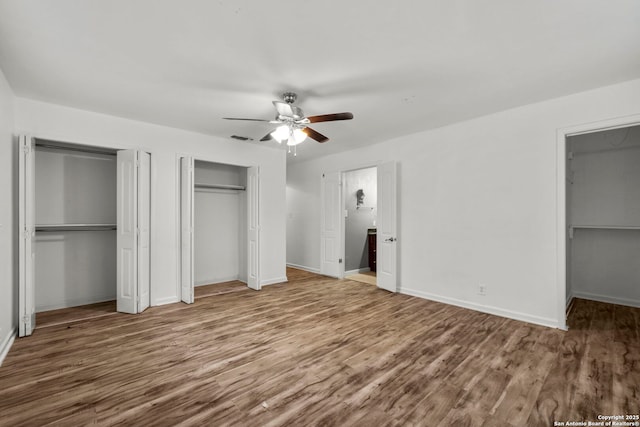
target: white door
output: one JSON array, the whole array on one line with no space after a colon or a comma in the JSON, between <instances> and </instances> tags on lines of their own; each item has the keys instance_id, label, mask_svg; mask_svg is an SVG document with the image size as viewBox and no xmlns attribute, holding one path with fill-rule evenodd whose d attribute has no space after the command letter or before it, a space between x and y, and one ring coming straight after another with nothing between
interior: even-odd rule
<instances>
[{"instance_id":1,"label":"white door","mask_svg":"<svg viewBox=\"0 0 640 427\"><path fill-rule=\"evenodd\" d=\"M397 292L397 217L396 210L397 206L396 191L396 177L397 171L395 162L387 162L377 166L378 211L377 218L377 287L393 292Z\"/></svg>"},{"instance_id":2,"label":"white door","mask_svg":"<svg viewBox=\"0 0 640 427\"><path fill-rule=\"evenodd\" d=\"M138 208L138 175L137 170L138 154L137 150L122 150L117 152L117 312L137 314L138 280L138 232L137 228Z\"/></svg>"},{"instance_id":3,"label":"white door","mask_svg":"<svg viewBox=\"0 0 640 427\"><path fill-rule=\"evenodd\" d=\"M138 285L139 293L138 308L137 312L140 313L150 306L150 185L151 177L150 154L145 152L139 152L138 183L138 227L139 231L138 240Z\"/></svg>"},{"instance_id":4,"label":"white door","mask_svg":"<svg viewBox=\"0 0 640 427\"><path fill-rule=\"evenodd\" d=\"M341 234L341 184L339 171L332 173L326 173L322 175L321 186L321 258L320 273L324 275L335 277L341 277L342 260L341 257L341 243L342 239Z\"/></svg>"},{"instance_id":5,"label":"white door","mask_svg":"<svg viewBox=\"0 0 640 427\"><path fill-rule=\"evenodd\" d=\"M260 273L260 212L259 208L260 194L260 184L259 167L249 167L247 171L247 217L248 221L247 236L247 285L252 289L257 290L261 290Z\"/></svg>"},{"instance_id":6,"label":"white door","mask_svg":"<svg viewBox=\"0 0 640 427\"><path fill-rule=\"evenodd\" d=\"M194 222L194 159L191 157L181 157L180 202L180 218L181 258L180 271L181 293L181 300L186 303L191 304L194 302L194 240L193 236Z\"/></svg>"},{"instance_id":7,"label":"white door","mask_svg":"<svg viewBox=\"0 0 640 427\"><path fill-rule=\"evenodd\" d=\"M35 146L33 138L22 135L20 139L19 160L19 293L19 337L30 336L35 328L35 195Z\"/></svg>"}]
</instances>

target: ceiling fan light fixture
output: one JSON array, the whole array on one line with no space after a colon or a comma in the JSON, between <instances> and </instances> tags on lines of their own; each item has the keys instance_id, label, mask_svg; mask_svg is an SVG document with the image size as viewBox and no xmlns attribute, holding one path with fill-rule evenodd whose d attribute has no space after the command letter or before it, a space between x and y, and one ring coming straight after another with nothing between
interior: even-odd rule
<instances>
[{"instance_id":1,"label":"ceiling fan light fixture","mask_svg":"<svg viewBox=\"0 0 640 427\"><path fill-rule=\"evenodd\" d=\"M276 130L271 133L271 135L278 143L282 143L284 141L289 139L290 133L289 127L286 125L282 125L275 129Z\"/></svg>"}]
</instances>

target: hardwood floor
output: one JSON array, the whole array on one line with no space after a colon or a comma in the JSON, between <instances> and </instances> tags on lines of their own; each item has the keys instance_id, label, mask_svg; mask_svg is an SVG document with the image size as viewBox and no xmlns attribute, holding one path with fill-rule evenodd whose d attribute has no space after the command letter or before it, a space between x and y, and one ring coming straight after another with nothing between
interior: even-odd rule
<instances>
[{"instance_id":1,"label":"hardwood floor","mask_svg":"<svg viewBox=\"0 0 640 427\"><path fill-rule=\"evenodd\" d=\"M290 268L289 283L269 286L258 292L245 289L198 298L194 305L175 304L151 308L140 315L117 314L37 329L32 337L16 340L0 371L0 426L157 425L244 425L485 426L552 426L554 421L597 421L597 414L640 414L640 310L577 299L569 319L570 331L564 332L385 291L348 280L335 280Z\"/></svg>"}]
</instances>

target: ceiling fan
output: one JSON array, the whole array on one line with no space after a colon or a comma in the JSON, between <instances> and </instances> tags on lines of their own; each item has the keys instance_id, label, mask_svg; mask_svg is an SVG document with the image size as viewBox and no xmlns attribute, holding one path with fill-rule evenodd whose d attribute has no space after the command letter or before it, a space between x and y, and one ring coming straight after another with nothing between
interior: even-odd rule
<instances>
[{"instance_id":1,"label":"ceiling fan","mask_svg":"<svg viewBox=\"0 0 640 427\"><path fill-rule=\"evenodd\" d=\"M274 120L270 120L226 117L222 119L264 122L280 125L273 131L264 136L260 141L264 141L275 140L279 143L286 141L289 147L293 146L295 151L295 146L305 140L307 136L322 144L330 139L309 127L308 124L313 123L353 119L353 114L349 112L320 115L305 117L303 111L298 107L293 105L297 98L297 94L292 92L285 92L283 95L283 101L272 101L276 111L276 115Z\"/></svg>"}]
</instances>

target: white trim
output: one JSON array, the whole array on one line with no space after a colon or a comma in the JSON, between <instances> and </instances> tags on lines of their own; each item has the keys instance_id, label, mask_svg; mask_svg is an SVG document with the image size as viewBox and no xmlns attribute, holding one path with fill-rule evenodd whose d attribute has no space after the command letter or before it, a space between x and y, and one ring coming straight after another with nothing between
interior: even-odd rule
<instances>
[{"instance_id":1,"label":"white trim","mask_svg":"<svg viewBox=\"0 0 640 427\"><path fill-rule=\"evenodd\" d=\"M572 297L577 298L600 302L619 305L627 306L631 307L640 308L640 300L626 299L604 295L602 295L586 292L577 291L573 293Z\"/></svg>"},{"instance_id":2,"label":"white trim","mask_svg":"<svg viewBox=\"0 0 640 427\"><path fill-rule=\"evenodd\" d=\"M261 281L261 286L266 286L275 284L279 284L286 283L288 280L287 276L283 276L283 277L265 280Z\"/></svg>"},{"instance_id":3,"label":"white trim","mask_svg":"<svg viewBox=\"0 0 640 427\"><path fill-rule=\"evenodd\" d=\"M16 329L12 329L3 340L0 346L0 365L1 367L16 337L17 333Z\"/></svg>"},{"instance_id":4,"label":"white trim","mask_svg":"<svg viewBox=\"0 0 640 427\"><path fill-rule=\"evenodd\" d=\"M345 272L345 276L356 274L359 274L369 272L371 271L369 267L364 267L366 268L362 268L346 271Z\"/></svg>"},{"instance_id":5,"label":"white trim","mask_svg":"<svg viewBox=\"0 0 640 427\"><path fill-rule=\"evenodd\" d=\"M408 288L400 287L399 292L403 294L439 302L481 312L520 321L526 322L543 326L566 330L565 326L560 324L555 319L536 316L525 313L502 309L497 307L488 306L433 294Z\"/></svg>"},{"instance_id":6,"label":"white trim","mask_svg":"<svg viewBox=\"0 0 640 427\"><path fill-rule=\"evenodd\" d=\"M98 303L112 301L116 301L116 294L111 294L113 295L104 296L88 299L68 299L62 302L40 306L36 306L36 313L72 307L74 307Z\"/></svg>"},{"instance_id":7,"label":"white trim","mask_svg":"<svg viewBox=\"0 0 640 427\"><path fill-rule=\"evenodd\" d=\"M195 287L210 285L227 282L231 281L235 281L239 280L239 275L233 275L235 276L231 276L213 279L207 280L203 280L195 283L194 286Z\"/></svg>"},{"instance_id":8,"label":"white trim","mask_svg":"<svg viewBox=\"0 0 640 427\"><path fill-rule=\"evenodd\" d=\"M572 301L575 297L575 294L572 292L571 292L567 295L566 299L566 303L565 312L570 305Z\"/></svg>"},{"instance_id":9,"label":"white trim","mask_svg":"<svg viewBox=\"0 0 640 427\"><path fill-rule=\"evenodd\" d=\"M176 296L171 296L173 297L167 297L158 299L154 301L153 306L158 306L175 303L181 302L180 298Z\"/></svg>"},{"instance_id":10,"label":"white trim","mask_svg":"<svg viewBox=\"0 0 640 427\"><path fill-rule=\"evenodd\" d=\"M556 136L556 209L557 213L556 226L556 262L557 312L559 328L566 330L566 309L567 291L566 252L567 248L566 235L567 228L566 219L566 137L636 125L640 124L640 114L634 115L614 118L595 122L581 124L557 129ZM578 294L574 292L574 297Z\"/></svg>"},{"instance_id":11,"label":"white trim","mask_svg":"<svg viewBox=\"0 0 640 427\"><path fill-rule=\"evenodd\" d=\"M286 263L286 266L289 267L317 274L320 274L320 269L318 268L314 268L300 265L291 263Z\"/></svg>"}]
</instances>

